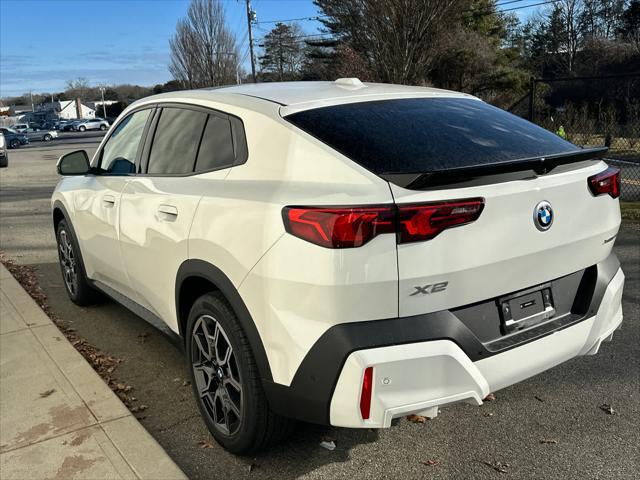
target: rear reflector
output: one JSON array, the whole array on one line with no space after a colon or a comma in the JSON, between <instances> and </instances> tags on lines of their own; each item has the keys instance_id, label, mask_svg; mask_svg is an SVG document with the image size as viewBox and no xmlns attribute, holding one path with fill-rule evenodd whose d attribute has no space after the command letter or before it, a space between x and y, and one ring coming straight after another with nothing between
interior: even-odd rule
<instances>
[{"instance_id":1,"label":"rear reflector","mask_svg":"<svg viewBox=\"0 0 640 480\"><path fill-rule=\"evenodd\" d=\"M408 243L432 239L445 229L473 222L480 216L484 206L484 198L405 205L392 205L365 207L285 207L282 211L286 232L315 244L329 248L350 248L362 246L379 234L397 233L397 243Z\"/></svg>"},{"instance_id":2,"label":"rear reflector","mask_svg":"<svg viewBox=\"0 0 640 480\"><path fill-rule=\"evenodd\" d=\"M364 372L361 395L360 400L360 409L363 420L366 420L370 418L371 401L372 397L373 377L373 367L367 367Z\"/></svg>"},{"instance_id":3,"label":"rear reflector","mask_svg":"<svg viewBox=\"0 0 640 480\"><path fill-rule=\"evenodd\" d=\"M592 176L588 178L588 183L591 193L595 196L606 194L608 194L613 198L618 198L620 195L620 169L614 167L610 167L600 173Z\"/></svg>"}]
</instances>

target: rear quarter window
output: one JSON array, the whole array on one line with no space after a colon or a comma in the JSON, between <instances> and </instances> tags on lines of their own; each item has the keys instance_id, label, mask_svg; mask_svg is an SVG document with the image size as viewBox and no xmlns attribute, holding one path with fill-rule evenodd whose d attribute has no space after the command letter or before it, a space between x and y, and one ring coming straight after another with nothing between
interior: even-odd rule
<instances>
[{"instance_id":1,"label":"rear quarter window","mask_svg":"<svg viewBox=\"0 0 640 480\"><path fill-rule=\"evenodd\" d=\"M507 162L528 158L576 151L580 149L556 135L534 124L478 100L459 98L413 98L353 103L320 108L294 113L284 118L288 121L374 173L380 174L401 173L421 173Z\"/></svg>"}]
</instances>

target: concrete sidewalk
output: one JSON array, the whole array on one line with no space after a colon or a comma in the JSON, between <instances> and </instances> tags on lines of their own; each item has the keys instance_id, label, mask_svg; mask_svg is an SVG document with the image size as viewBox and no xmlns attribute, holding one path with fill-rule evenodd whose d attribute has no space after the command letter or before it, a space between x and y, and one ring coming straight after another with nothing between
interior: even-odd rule
<instances>
[{"instance_id":1,"label":"concrete sidewalk","mask_svg":"<svg viewBox=\"0 0 640 480\"><path fill-rule=\"evenodd\" d=\"M182 479L186 477L156 441L148 433L5 268L0 264L0 479Z\"/></svg>"}]
</instances>

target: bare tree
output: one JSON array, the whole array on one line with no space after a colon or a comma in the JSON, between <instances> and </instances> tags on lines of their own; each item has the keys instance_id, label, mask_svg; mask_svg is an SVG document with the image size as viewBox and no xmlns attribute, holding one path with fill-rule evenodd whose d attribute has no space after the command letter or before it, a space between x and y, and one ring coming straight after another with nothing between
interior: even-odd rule
<instances>
[{"instance_id":1,"label":"bare tree","mask_svg":"<svg viewBox=\"0 0 640 480\"><path fill-rule=\"evenodd\" d=\"M412 84L423 82L432 66L438 46L437 42L440 33L447 24L447 16L454 12L457 0L315 0L314 2L328 18L321 20L329 31L340 37L357 52L365 52L372 71L376 72L380 80L393 83Z\"/></svg>"},{"instance_id":2,"label":"bare tree","mask_svg":"<svg viewBox=\"0 0 640 480\"><path fill-rule=\"evenodd\" d=\"M80 77L74 80L70 80L66 81L67 87L65 91L65 96L72 99L79 98L84 100L90 90L89 82L85 77Z\"/></svg>"},{"instance_id":3,"label":"bare tree","mask_svg":"<svg viewBox=\"0 0 640 480\"><path fill-rule=\"evenodd\" d=\"M238 66L238 51L234 34L226 27L224 9L220 0L192 0L188 10L187 17L178 21L175 34L170 40L171 61L169 67L171 74L187 88L199 88L234 83Z\"/></svg>"}]
</instances>

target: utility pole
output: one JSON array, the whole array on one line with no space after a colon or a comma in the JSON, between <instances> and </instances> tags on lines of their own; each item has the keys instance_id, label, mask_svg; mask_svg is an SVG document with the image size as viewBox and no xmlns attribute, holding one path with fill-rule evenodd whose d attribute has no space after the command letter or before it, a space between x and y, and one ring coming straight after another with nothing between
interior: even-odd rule
<instances>
[{"instance_id":1,"label":"utility pole","mask_svg":"<svg viewBox=\"0 0 640 480\"><path fill-rule=\"evenodd\" d=\"M249 46L250 52L251 62L251 66L253 82L256 83L255 59L254 57L253 42L252 23L256 18L256 13L251 9L250 0L246 0L247 19L248 25Z\"/></svg>"},{"instance_id":2,"label":"utility pole","mask_svg":"<svg viewBox=\"0 0 640 480\"><path fill-rule=\"evenodd\" d=\"M100 89L101 93L101 97L103 109L103 119L106 119L106 108L105 101L104 97L105 87L101 86Z\"/></svg>"},{"instance_id":3,"label":"utility pole","mask_svg":"<svg viewBox=\"0 0 640 480\"><path fill-rule=\"evenodd\" d=\"M32 91L30 91L30 98L32 110L33 113L35 111L34 106Z\"/></svg>"}]
</instances>

